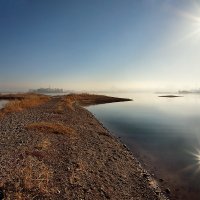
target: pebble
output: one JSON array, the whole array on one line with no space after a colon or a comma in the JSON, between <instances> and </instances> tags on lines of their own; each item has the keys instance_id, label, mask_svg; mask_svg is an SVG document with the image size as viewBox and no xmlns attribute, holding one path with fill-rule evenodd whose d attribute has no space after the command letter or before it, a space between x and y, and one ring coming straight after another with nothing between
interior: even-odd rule
<instances>
[{"instance_id":1,"label":"pebble","mask_svg":"<svg viewBox=\"0 0 200 200\"><path fill-rule=\"evenodd\" d=\"M167 194L170 194L171 192L169 188L166 188L165 191Z\"/></svg>"},{"instance_id":2,"label":"pebble","mask_svg":"<svg viewBox=\"0 0 200 200\"><path fill-rule=\"evenodd\" d=\"M2 188L0 188L0 200L3 200L4 196L4 194Z\"/></svg>"}]
</instances>

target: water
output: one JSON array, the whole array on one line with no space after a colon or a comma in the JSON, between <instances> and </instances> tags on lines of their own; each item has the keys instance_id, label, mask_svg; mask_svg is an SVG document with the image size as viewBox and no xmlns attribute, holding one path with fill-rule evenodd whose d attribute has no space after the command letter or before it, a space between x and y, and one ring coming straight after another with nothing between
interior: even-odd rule
<instances>
[{"instance_id":1,"label":"water","mask_svg":"<svg viewBox=\"0 0 200 200\"><path fill-rule=\"evenodd\" d=\"M140 159L146 163L155 172L158 178L164 178L163 186L166 184L171 186L172 194L172 199L177 199L177 197L184 200L189 199L200 199L200 95L185 95L184 97L174 98L159 98L157 94L118 94L114 96L128 97L135 100L131 102L126 102L91 106L87 108L114 134L121 137L122 141L134 152L138 151Z\"/></svg>"},{"instance_id":2,"label":"water","mask_svg":"<svg viewBox=\"0 0 200 200\"><path fill-rule=\"evenodd\" d=\"M0 100L0 109L4 107L4 105L8 102L5 100Z\"/></svg>"},{"instance_id":3,"label":"water","mask_svg":"<svg viewBox=\"0 0 200 200\"><path fill-rule=\"evenodd\" d=\"M70 93L68 92L65 92L61 93L40 93L42 94L50 96L55 96L68 95Z\"/></svg>"}]
</instances>

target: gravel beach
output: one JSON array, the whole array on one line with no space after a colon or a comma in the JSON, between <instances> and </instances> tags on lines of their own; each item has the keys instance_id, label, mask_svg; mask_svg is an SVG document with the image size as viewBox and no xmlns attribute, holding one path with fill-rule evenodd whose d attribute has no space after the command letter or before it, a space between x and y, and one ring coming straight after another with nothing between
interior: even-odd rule
<instances>
[{"instance_id":1,"label":"gravel beach","mask_svg":"<svg viewBox=\"0 0 200 200\"><path fill-rule=\"evenodd\" d=\"M80 199L95 200L101 199L126 200L150 200L167 199L162 193L157 183L133 156L129 150L118 139L111 135L107 129L88 111L81 105L90 104L88 98L86 102L83 98L76 102L65 107L62 99L67 97L59 96L61 97L53 97L47 102L41 105L23 110L24 111L8 113L0 119L0 198L7 199L63 199L76 200ZM96 96L98 100L102 96ZM90 103L94 105L94 100Z\"/></svg>"}]
</instances>

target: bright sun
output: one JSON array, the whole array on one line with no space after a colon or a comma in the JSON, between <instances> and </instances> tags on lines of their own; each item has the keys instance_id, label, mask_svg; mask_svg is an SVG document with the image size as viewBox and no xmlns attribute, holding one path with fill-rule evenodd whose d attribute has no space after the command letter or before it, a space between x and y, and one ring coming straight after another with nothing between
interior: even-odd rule
<instances>
[{"instance_id":1,"label":"bright sun","mask_svg":"<svg viewBox=\"0 0 200 200\"><path fill-rule=\"evenodd\" d=\"M191 30L189 31L188 35L186 35L184 39L188 39L191 38L196 37L200 38L200 16L194 14L194 15L189 13L183 12L178 12L188 21L188 25L191 26Z\"/></svg>"}]
</instances>

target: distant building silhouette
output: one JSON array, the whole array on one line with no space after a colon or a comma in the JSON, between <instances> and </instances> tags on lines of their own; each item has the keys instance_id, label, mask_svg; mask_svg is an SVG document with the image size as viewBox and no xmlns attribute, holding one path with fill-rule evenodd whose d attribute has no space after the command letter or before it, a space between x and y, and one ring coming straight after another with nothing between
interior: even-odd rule
<instances>
[{"instance_id":1,"label":"distant building silhouette","mask_svg":"<svg viewBox=\"0 0 200 200\"><path fill-rule=\"evenodd\" d=\"M37 89L34 89L36 90L30 89L29 92L40 93L63 93L64 92L63 89L55 88L41 88Z\"/></svg>"},{"instance_id":2,"label":"distant building silhouette","mask_svg":"<svg viewBox=\"0 0 200 200\"><path fill-rule=\"evenodd\" d=\"M194 90L183 90L177 91L181 94L194 93L200 93L200 89L196 89Z\"/></svg>"}]
</instances>

